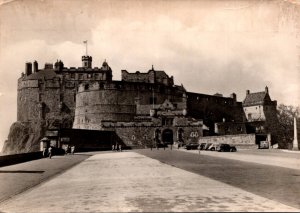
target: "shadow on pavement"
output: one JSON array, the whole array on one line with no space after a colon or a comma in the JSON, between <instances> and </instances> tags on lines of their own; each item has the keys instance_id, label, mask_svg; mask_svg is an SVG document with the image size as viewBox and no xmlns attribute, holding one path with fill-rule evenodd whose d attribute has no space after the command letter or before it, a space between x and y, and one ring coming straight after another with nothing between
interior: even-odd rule
<instances>
[{"instance_id":1,"label":"shadow on pavement","mask_svg":"<svg viewBox=\"0 0 300 213\"><path fill-rule=\"evenodd\" d=\"M16 171L12 170L0 170L0 173L43 173L46 171L33 171L19 170L14 170Z\"/></svg>"}]
</instances>

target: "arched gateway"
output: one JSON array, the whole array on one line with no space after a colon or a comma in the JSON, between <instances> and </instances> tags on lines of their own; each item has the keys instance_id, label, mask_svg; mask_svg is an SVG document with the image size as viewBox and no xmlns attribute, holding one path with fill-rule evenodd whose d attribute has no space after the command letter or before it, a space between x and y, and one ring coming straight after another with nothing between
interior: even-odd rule
<instances>
[{"instance_id":1,"label":"arched gateway","mask_svg":"<svg viewBox=\"0 0 300 213\"><path fill-rule=\"evenodd\" d=\"M164 131L163 129L162 137L162 141L166 144L173 144L173 131L170 129L165 129Z\"/></svg>"}]
</instances>

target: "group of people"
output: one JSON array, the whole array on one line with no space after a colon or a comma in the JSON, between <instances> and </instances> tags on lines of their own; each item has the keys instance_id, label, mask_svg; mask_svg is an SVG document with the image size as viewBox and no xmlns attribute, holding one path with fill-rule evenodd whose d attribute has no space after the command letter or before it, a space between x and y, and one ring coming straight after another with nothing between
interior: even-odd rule
<instances>
[{"instance_id":1,"label":"group of people","mask_svg":"<svg viewBox=\"0 0 300 213\"><path fill-rule=\"evenodd\" d=\"M51 158L53 154L53 149L51 145L49 148L44 147L43 150L43 155L44 159L45 157L49 157L51 160Z\"/></svg>"},{"instance_id":2,"label":"group of people","mask_svg":"<svg viewBox=\"0 0 300 213\"><path fill-rule=\"evenodd\" d=\"M55 149L54 147L50 146L48 148L46 147L43 148L43 157L46 158L44 157L49 157L49 159L51 159L54 153L54 149L57 153L55 154L63 154L59 149ZM64 154L67 155L68 153L73 154L74 154L75 150L75 146L74 145L72 146L67 145L65 146L64 147L62 151L65 150L65 153Z\"/></svg>"},{"instance_id":3,"label":"group of people","mask_svg":"<svg viewBox=\"0 0 300 213\"><path fill-rule=\"evenodd\" d=\"M120 151L121 152L122 151L122 147L121 144L118 144L114 145L113 143L112 147L112 151Z\"/></svg>"},{"instance_id":4,"label":"group of people","mask_svg":"<svg viewBox=\"0 0 300 213\"><path fill-rule=\"evenodd\" d=\"M69 154L67 153L74 154L75 150L75 146L74 145L72 146L67 145L64 147L65 153L65 155Z\"/></svg>"}]
</instances>

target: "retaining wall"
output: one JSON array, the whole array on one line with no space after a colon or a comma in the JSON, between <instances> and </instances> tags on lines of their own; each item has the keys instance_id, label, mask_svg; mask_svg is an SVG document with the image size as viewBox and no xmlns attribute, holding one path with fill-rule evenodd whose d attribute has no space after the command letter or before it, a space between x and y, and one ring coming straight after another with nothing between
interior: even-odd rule
<instances>
[{"instance_id":1,"label":"retaining wall","mask_svg":"<svg viewBox=\"0 0 300 213\"><path fill-rule=\"evenodd\" d=\"M224 143L236 146L237 148L246 149L254 149L258 148L256 144L255 134L241 134L237 135L233 135L217 136L202 137L199 139L199 143L218 143L216 144Z\"/></svg>"},{"instance_id":2,"label":"retaining wall","mask_svg":"<svg viewBox=\"0 0 300 213\"><path fill-rule=\"evenodd\" d=\"M30 153L25 153L10 155L6 155L0 156L0 167L16 164L21 163L28 161L39 159L43 158L42 157L42 152L32 152Z\"/></svg>"}]
</instances>

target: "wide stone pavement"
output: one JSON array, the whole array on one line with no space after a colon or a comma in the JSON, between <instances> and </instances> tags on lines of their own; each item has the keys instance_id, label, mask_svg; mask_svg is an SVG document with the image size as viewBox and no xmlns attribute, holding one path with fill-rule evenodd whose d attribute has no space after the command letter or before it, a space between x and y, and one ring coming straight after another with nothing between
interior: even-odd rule
<instances>
[{"instance_id":1,"label":"wide stone pavement","mask_svg":"<svg viewBox=\"0 0 300 213\"><path fill-rule=\"evenodd\" d=\"M52 179L5 202L0 205L0 210L6 212L116 212L141 211L154 212L177 211L266 211L299 212L299 210L285 205L245 191L240 189L187 171L164 164L158 161L133 152L108 152L95 155L91 157Z\"/></svg>"}]
</instances>

